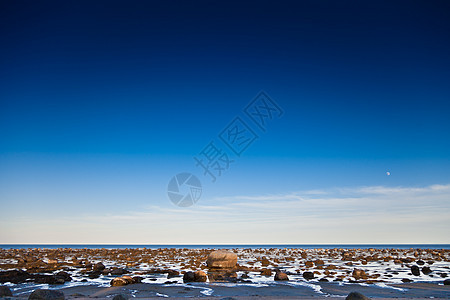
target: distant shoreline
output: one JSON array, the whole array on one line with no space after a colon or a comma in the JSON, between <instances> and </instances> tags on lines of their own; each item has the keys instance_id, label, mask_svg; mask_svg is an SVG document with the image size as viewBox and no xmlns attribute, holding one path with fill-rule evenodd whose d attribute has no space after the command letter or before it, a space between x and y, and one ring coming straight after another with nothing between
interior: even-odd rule
<instances>
[{"instance_id":1,"label":"distant shoreline","mask_svg":"<svg viewBox=\"0 0 450 300\"><path fill-rule=\"evenodd\" d=\"M84 248L91 249L136 249L140 248L155 249L171 248L184 249L223 249L246 248L254 249L263 248L268 248L281 249L285 248L298 249L332 249L336 248L349 249L370 249L368 248L381 249L450 249L450 244L153 244L155 245L149 244L0 244L0 249L22 249L33 248L56 249L61 248L84 249Z\"/></svg>"}]
</instances>

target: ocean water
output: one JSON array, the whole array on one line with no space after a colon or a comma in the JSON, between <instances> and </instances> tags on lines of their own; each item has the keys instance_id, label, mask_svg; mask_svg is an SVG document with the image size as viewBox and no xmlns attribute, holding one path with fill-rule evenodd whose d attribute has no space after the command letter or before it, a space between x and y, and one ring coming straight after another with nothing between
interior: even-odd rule
<instances>
[{"instance_id":1,"label":"ocean water","mask_svg":"<svg viewBox=\"0 0 450 300\"><path fill-rule=\"evenodd\" d=\"M156 249L172 248L185 249L221 249L248 248L252 249L263 248L268 249L272 248L277 249L292 248L313 249L322 248L331 249L335 248L352 249L369 249L367 248L382 249L450 249L450 244L257 244L247 245L243 244L207 245L209 244L200 245L182 245L146 244L136 245L138 244L1 244L0 249L18 249L37 248L56 249L61 248L86 249L135 249L139 248Z\"/></svg>"}]
</instances>

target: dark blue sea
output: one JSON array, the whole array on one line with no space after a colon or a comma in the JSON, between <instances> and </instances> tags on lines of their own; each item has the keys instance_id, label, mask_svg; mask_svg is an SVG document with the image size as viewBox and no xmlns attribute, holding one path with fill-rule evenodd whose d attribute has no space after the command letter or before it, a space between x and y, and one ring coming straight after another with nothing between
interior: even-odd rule
<instances>
[{"instance_id":1,"label":"dark blue sea","mask_svg":"<svg viewBox=\"0 0 450 300\"><path fill-rule=\"evenodd\" d=\"M225 245L180 245L144 244L140 245L136 244L59 244L0 244L0 249L16 249L37 248L56 249L60 248L89 249L127 249L145 248L150 249L177 248L181 249L185 248L190 249L222 249L245 248L249 248L253 249L260 248L276 248L280 249L287 248L299 248L306 249L325 248L329 249L336 248L342 248L347 249L358 248L365 249L369 248L382 249L408 249L412 248L417 249L450 249L450 244L313 244L257 244L247 245L243 244Z\"/></svg>"}]
</instances>

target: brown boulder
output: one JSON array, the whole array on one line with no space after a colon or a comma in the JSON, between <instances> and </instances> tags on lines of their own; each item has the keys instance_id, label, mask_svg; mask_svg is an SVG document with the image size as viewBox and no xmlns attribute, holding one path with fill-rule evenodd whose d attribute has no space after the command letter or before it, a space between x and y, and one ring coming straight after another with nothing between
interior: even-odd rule
<instances>
[{"instance_id":1,"label":"brown boulder","mask_svg":"<svg viewBox=\"0 0 450 300\"><path fill-rule=\"evenodd\" d=\"M101 262L98 263L94 265L93 266L93 271L103 271L105 268L104 264Z\"/></svg>"},{"instance_id":2,"label":"brown boulder","mask_svg":"<svg viewBox=\"0 0 450 300\"><path fill-rule=\"evenodd\" d=\"M320 266L324 265L324 261L320 259L316 260L315 259L314 263L316 266Z\"/></svg>"},{"instance_id":3,"label":"brown boulder","mask_svg":"<svg viewBox=\"0 0 450 300\"><path fill-rule=\"evenodd\" d=\"M237 263L237 256L235 253L227 251L219 250L218 251L214 251L210 253L207 259L207 266L210 268L217 268L230 269L235 267Z\"/></svg>"},{"instance_id":4,"label":"brown boulder","mask_svg":"<svg viewBox=\"0 0 450 300\"><path fill-rule=\"evenodd\" d=\"M126 280L128 284L132 284L135 283L134 279L130 276L125 275L121 277L121 278Z\"/></svg>"},{"instance_id":5,"label":"brown boulder","mask_svg":"<svg viewBox=\"0 0 450 300\"><path fill-rule=\"evenodd\" d=\"M207 280L207 274L205 272L201 271L197 271L195 272L194 273L194 281L197 282L206 282Z\"/></svg>"},{"instance_id":6,"label":"brown boulder","mask_svg":"<svg viewBox=\"0 0 450 300\"><path fill-rule=\"evenodd\" d=\"M271 264L269 260L265 257L263 257L261 261L261 265L264 267L269 266Z\"/></svg>"},{"instance_id":7,"label":"brown boulder","mask_svg":"<svg viewBox=\"0 0 450 300\"><path fill-rule=\"evenodd\" d=\"M283 272L279 271L277 271L274 277L274 280L277 281L288 281L289 279L287 274Z\"/></svg>"},{"instance_id":8,"label":"brown boulder","mask_svg":"<svg viewBox=\"0 0 450 300\"><path fill-rule=\"evenodd\" d=\"M271 276L272 272L270 269L263 269L260 271L262 276Z\"/></svg>"},{"instance_id":9,"label":"brown boulder","mask_svg":"<svg viewBox=\"0 0 450 300\"><path fill-rule=\"evenodd\" d=\"M115 278L113 278L110 283L112 287L113 286L123 286L128 284L128 281L126 279L119 277Z\"/></svg>"},{"instance_id":10,"label":"brown boulder","mask_svg":"<svg viewBox=\"0 0 450 300\"><path fill-rule=\"evenodd\" d=\"M352 273L352 276L357 280L361 278L367 277L366 276L366 274L363 270L359 269L354 269Z\"/></svg>"}]
</instances>

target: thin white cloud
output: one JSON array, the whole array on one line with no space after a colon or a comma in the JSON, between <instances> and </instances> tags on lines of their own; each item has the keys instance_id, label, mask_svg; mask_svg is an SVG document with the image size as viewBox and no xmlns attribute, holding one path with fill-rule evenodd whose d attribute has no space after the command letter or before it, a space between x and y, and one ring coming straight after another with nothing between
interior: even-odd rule
<instances>
[{"instance_id":1,"label":"thin white cloud","mask_svg":"<svg viewBox=\"0 0 450 300\"><path fill-rule=\"evenodd\" d=\"M450 184L448 185L432 185L424 187L395 187L373 186L300 192L272 195L249 195L202 199L196 205L188 208L148 206L138 211L131 209L120 214L89 214L82 216L60 219L56 218L51 221L34 219L26 221L18 219L4 218L0 221L0 226L6 230L0 234L2 243L27 242L52 242L85 243L89 242L102 243L189 243L327 243L450 243L447 231L450 226ZM31 234L29 227L32 222L34 230Z\"/></svg>"}]
</instances>

